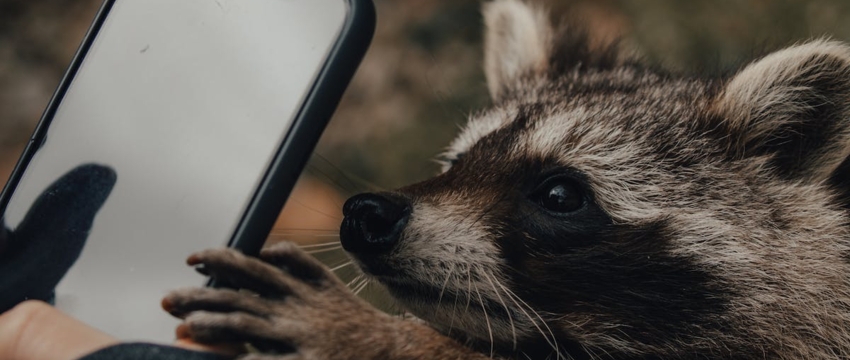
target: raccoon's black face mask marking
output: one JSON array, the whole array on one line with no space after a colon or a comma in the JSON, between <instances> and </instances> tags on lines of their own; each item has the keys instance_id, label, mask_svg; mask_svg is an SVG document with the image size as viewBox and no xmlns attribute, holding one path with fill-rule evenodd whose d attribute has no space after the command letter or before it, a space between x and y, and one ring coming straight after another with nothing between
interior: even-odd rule
<instances>
[{"instance_id":1,"label":"raccoon's black face mask marking","mask_svg":"<svg viewBox=\"0 0 850 360\"><path fill-rule=\"evenodd\" d=\"M599 171L625 160L609 156L611 164L590 162L604 152L585 152L583 142L599 128L590 124L597 119L584 117L586 124L569 123L582 113L552 113L548 104L520 104L479 115L478 121L494 121L502 124L488 132L469 136L469 142L442 175L384 196L388 207L362 217L375 219L375 225L405 223L389 248L375 240L371 251L351 250L363 269L386 285L392 294L419 316L446 329L460 329L473 338L487 340L492 330L497 340L527 342L557 341L565 346L577 337L545 314L567 314L576 317L579 324L584 316L602 324L609 319L625 317L620 333L652 342L652 337L676 327L705 326L703 314L724 310L724 297L713 293L712 276L701 271L687 259L669 255L671 232L663 217L654 216L638 224L617 224L598 197L599 188L607 198L613 195L605 182L622 180ZM379 226L344 224L343 245L353 250L348 234ZM529 138L558 143L561 147L542 149ZM390 207L410 209L402 220L382 215L400 213ZM638 179L623 179L651 185L651 170ZM545 326L562 328L559 334L541 334ZM367 242L385 237L377 232L361 237ZM622 145L614 143L608 151L616 155ZM626 136L621 136L619 142L633 141ZM636 326L650 321L654 327ZM629 196L618 191L612 196Z\"/></svg>"}]
</instances>

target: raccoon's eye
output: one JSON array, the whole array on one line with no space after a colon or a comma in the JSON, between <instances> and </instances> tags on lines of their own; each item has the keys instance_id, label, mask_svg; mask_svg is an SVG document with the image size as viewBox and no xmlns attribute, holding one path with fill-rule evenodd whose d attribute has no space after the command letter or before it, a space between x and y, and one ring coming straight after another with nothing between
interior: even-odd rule
<instances>
[{"instance_id":1,"label":"raccoon's eye","mask_svg":"<svg viewBox=\"0 0 850 360\"><path fill-rule=\"evenodd\" d=\"M582 208L585 201L579 184L574 179L563 177L557 177L548 179L532 194L531 198L548 211L559 213L567 213L576 211Z\"/></svg>"}]
</instances>

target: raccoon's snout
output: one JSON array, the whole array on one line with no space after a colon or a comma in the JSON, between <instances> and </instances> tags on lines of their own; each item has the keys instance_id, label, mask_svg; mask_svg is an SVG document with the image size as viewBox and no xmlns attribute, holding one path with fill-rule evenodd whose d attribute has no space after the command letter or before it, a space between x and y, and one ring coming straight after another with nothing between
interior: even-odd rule
<instances>
[{"instance_id":1,"label":"raccoon's snout","mask_svg":"<svg viewBox=\"0 0 850 360\"><path fill-rule=\"evenodd\" d=\"M411 211L411 206L407 200L390 194L379 194L367 193L354 196L347 200L343 208L344 219L341 226L340 237L343 248L347 251L353 253L370 253L375 254L385 252L393 248L398 241L402 232L408 221Z\"/></svg>"}]
</instances>

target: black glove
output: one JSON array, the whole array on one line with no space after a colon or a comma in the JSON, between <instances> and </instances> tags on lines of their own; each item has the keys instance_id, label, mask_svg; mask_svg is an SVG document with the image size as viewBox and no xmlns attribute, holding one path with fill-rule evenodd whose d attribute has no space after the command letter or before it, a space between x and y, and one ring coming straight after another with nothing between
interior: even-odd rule
<instances>
[{"instance_id":1,"label":"black glove","mask_svg":"<svg viewBox=\"0 0 850 360\"><path fill-rule=\"evenodd\" d=\"M76 167L49 186L36 200L23 220L14 231L7 229L4 218L0 215L0 314L25 300L34 299L46 301L52 299L54 289L79 256L90 232L94 217L112 191L117 178L115 171L108 167L91 164Z\"/></svg>"}]
</instances>

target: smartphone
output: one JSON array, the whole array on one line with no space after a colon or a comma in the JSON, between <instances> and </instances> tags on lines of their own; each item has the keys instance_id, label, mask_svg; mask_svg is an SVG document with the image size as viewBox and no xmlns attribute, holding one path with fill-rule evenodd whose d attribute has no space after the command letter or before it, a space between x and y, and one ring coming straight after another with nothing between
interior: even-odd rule
<instances>
[{"instance_id":1,"label":"smartphone","mask_svg":"<svg viewBox=\"0 0 850 360\"><path fill-rule=\"evenodd\" d=\"M20 248L50 229L51 217L22 235L22 222L33 222L30 211L72 174L94 167L107 170L108 189L87 227L71 235L81 240L74 253L53 291L55 306L82 321L123 340L171 341L176 321L159 309L160 298L171 289L203 285L204 278L185 265L185 258L194 251L225 245L250 253L258 252L367 48L374 30L375 14L370 0L106 0L81 46L0 197L0 213L6 228ZM50 235L45 247L26 259L7 252L5 261L24 264L0 277L26 277L35 260L51 266L62 262L35 256L67 245L63 236ZM54 218L85 211L84 206L49 203ZM88 180L79 186L92 186Z\"/></svg>"}]
</instances>

